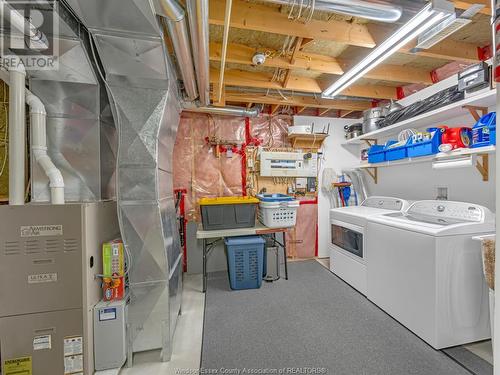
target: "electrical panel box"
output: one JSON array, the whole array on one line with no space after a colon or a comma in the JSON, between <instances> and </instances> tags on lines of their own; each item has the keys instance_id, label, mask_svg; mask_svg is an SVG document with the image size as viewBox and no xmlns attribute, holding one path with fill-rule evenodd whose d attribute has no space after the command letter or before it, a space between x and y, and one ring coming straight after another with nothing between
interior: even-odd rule
<instances>
[{"instance_id":1,"label":"electrical panel box","mask_svg":"<svg viewBox=\"0 0 500 375\"><path fill-rule=\"evenodd\" d=\"M316 153L286 152L272 152L262 151L260 155L260 175L264 177L316 177L318 168L317 155Z\"/></svg>"},{"instance_id":2,"label":"electrical panel box","mask_svg":"<svg viewBox=\"0 0 500 375\"><path fill-rule=\"evenodd\" d=\"M102 301L95 306L94 311L94 353L95 369L99 371L117 368L121 368L126 360L126 331L127 309L127 302L125 298L124 300L106 302Z\"/></svg>"}]
</instances>

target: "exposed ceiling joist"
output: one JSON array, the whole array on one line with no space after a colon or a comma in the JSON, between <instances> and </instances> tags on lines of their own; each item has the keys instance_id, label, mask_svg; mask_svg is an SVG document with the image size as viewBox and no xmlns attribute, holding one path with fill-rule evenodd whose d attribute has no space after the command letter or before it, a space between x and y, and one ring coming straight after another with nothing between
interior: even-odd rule
<instances>
[{"instance_id":1,"label":"exposed ceiling joist","mask_svg":"<svg viewBox=\"0 0 500 375\"><path fill-rule=\"evenodd\" d=\"M270 56L266 60L263 66L287 69L300 69L314 71L324 73L340 75L344 72L337 60L331 57L308 53L300 51L296 54L293 64L290 59L285 56L272 56L276 51L264 48L258 49L239 44L229 44L227 54L227 62L249 65L252 65L252 57L257 52L270 52ZM221 43L210 42L210 59L214 61L220 61L221 55Z\"/></svg>"},{"instance_id":2,"label":"exposed ceiling joist","mask_svg":"<svg viewBox=\"0 0 500 375\"><path fill-rule=\"evenodd\" d=\"M340 75L353 63L345 60L340 61L332 57L298 51L295 57L295 61L293 64L288 58L281 56L271 57L275 51L269 51L266 49L258 49L238 44L229 44L226 57L227 62L245 65L252 65L252 58L255 53L264 51L272 53L271 55L262 66L286 69L301 69L324 74ZM364 78L396 82L432 84L433 83L429 72L424 69L413 68L397 65L382 65L375 68L366 74ZM213 61L220 61L221 55L221 44L213 42L210 45L210 59Z\"/></svg>"},{"instance_id":3,"label":"exposed ceiling joist","mask_svg":"<svg viewBox=\"0 0 500 375\"><path fill-rule=\"evenodd\" d=\"M279 90L283 89L281 82L271 80L273 75L272 73L262 72L253 72L233 69L231 70L226 70L225 77L225 84L229 86L237 86ZM375 85L353 85L342 92L342 95L379 99L397 99L396 87ZM323 90L322 85L316 80L311 78L299 76L290 76L287 89L300 92L307 92L320 94ZM211 69L210 74L210 82L215 84L218 83L218 77L219 71L216 69Z\"/></svg>"},{"instance_id":4,"label":"exposed ceiling joist","mask_svg":"<svg viewBox=\"0 0 500 375\"><path fill-rule=\"evenodd\" d=\"M279 10L263 5L245 2L241 0L234 0L230 26L242 29L267 32L313 39L331 40L340 43L357 46L371 48L375 47L375 43L366 25L333 20L327 22L313 19L308 23L294 22L289 19L287 14L279 12ZM225 0L211 0L209 11L209 23L216 25L224 25L224 16Z\"/></svg>"},{"instance_id":5,"label":"exposed ceiling joist","mask_svg":"<svg viewBox=\"0 0 500 375\"><path fill-rule=\"evenodd\" d=\"M473 44L454 40L447 38L447 39L428 49L419 52L413 55L455 61L464 61L474 63L479 61L478 47ZM413 54L409 51L416 46L416 41L414 41L402 48L399 52L407 54Z\"/></svg>"},{"instance_id":6,"label":"exposed ceiling joist","mask_svg":"<svg viewBox=\"0 0 500 375\"><path fill-rule=\"evenodd\" d=\"M388 30L387 26L370 24L366 25L334 20L328 21L311 20L308 24L290 21L287 15L274 8L259 4L249 3L239 0L235 0L230 26L236 28L280 34L312 39L327 40L349 45L372 48L386 37ZM478 61L477 46L470 43L455 41L449 39L426 51L420 52L416 55L452 61ZM210 0L209 23L217 25L224 25L224 0ZM399 51L406 54L415 46L414 42Z\"/></svg>"},{"instance_id":7,"label":"exposed ceiling joist","mask_svg":"<svg viewBox=\"0 0 500 375\"><path fill-rule=\"evenodd\" d=\"M448 38L429 49L416 53L409 52L410 50L416 46L417 41L415 40L399 50L398 53L427 57L449 61L465 61L474 63L479 61L478 48L475 44L459 41ZM389 35L393 33L393 28L379 24L368 24L367 26L371 34L378 43L384 42Z\"/></svg>"},{"instance_id":8,"label":"exposed ceiling joist","mask_svg":"<svg viewBox=\"0 0 500 375\"><path fill-rule=\"evenodd\" d=\"M296 96L291 96L286 98L261 94L253 94L227 91L226 94L226 101L236 103L258 103L272 105L292 106L299 107L298 114L307 108L316 108L335 109L351 111L362 111L371 107L371 101L339 100L316 99L312 97Z\"/></svg>"}]
</instances>

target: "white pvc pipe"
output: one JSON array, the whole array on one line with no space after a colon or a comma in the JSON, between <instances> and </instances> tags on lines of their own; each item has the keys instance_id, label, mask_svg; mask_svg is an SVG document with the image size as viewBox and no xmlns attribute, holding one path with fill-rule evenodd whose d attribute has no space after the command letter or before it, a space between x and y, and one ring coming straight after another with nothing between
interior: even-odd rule
<instances>
[{"instance_id":1,"label":"white pvc pipe","mask_svg":"<svg viewBox=\"0 0 500 375\"><path fill-rule=\"evenodd\" d=\"M26 88L24 89L26 103L30 108L30 114L32 133L32 153L35 159L47 176L49 180L49 185L51 192L51 202L54 204L65 204L64 187L64 181L61 173L53 163L47 154L46 131L46 112L45 107L39 98ZM11 75L6 71L0 68L0 77L6 84L11 85ZM25 129L25 125L23 122L23 129ZM24 163L23 165L23 174L24 172ZM23 203L24 201L24 192L23 194Z\"/></svg>"},{"instance_id":2,"label":"white pvc pipe","mask_svg":"<svg viewBox=\"0 0 500 375\"><path fill-rule=\"evenodd\" d=\"M24 66L20 60L15 58L15 66L9 67L10 77L9 100L9 182L9 205L23 205L25 201L25 155L26 151L25 147L26 141L25 110L25 82L26 72Z\"/></svg>"},{"instance_id":3,"label":"white pvc pipe","mask_svg":"<svg viewBox=\"0 0 500 375\"><path fill-rule=\"evenodd\" d=\"M31 151L36 161L44 171L49 180L49 185L51 193L51 204L65 204L64 187L64 182L63 177L60 171L53 163L47 153L46 128L46 113L45 108L40 99L28 91L26 94L26 101L30 108L30 114L32 134L31 145Z\"/></svg>"}]
</instances>

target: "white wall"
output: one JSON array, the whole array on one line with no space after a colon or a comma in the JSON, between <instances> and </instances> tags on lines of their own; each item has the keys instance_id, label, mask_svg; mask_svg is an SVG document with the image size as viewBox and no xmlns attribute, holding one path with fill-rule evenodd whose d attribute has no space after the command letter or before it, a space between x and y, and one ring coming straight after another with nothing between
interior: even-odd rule
<instances>
[{"instance_id":1,"label":"white wall","mask_svg":"<svg viewBox=\"0 0 500 375\"><path fill-rule=\"evenodd\" d=\"M321 187L322 182L321 175L323 168L333 168L340 175L343 169L348 169L355 166L359 163L359 155L352 153L341 145L345 142L344 133L344 126L358 121L350 119L326 118L320 117L296 116L294 119L294 125L305 125L313 122L320 126L326 125L330 123L329 137L326 138L323 144L323 159L319 176L319 182L318 186ZM329 223L330 200L320 187L318 195L318 257L329 257L328 244L330 240Z\"/></svg>"}]
</instances>

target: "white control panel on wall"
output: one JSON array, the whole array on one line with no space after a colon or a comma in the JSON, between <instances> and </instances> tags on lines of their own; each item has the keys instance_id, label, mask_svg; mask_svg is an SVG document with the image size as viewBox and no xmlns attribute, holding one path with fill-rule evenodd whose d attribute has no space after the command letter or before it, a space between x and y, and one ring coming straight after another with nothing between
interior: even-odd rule
<instances>
[{"instance_id":1,"label":"white control panel on wall","mask_svg":"<svg viewBox=\"0 0 500 375\"><path fill-rule=\"evenodd\" d=\"M318 168L317 153L286 152L271 152L263 151L260 155L260 175L266 177L316 177Z\"/></svg>"}]
</instances>

